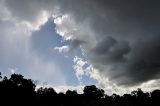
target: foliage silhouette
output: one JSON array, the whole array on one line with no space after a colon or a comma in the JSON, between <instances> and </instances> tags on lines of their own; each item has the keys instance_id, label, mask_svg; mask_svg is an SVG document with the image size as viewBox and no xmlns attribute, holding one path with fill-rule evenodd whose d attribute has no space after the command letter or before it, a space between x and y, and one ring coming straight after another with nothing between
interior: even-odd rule
<instances>
[{"instance_id":1,"label":"foliage silhouette","mask_svg":"<svg viewBox=\"0 0 160 106\"><path fill-rule=\"evenodd\" d=\"M25 79L22 75L18 74L12 74L10 78L9 79L5 76L3 77L0 72L0 100L1 104L10 105L8 104L17 105L43 105L47 106L51 105L56 106L156 106L154 105L159 106L160 104L159 99L160 101L160 90L157 89L149 93L147 92L143 92L139 87L136 91L132 91L131 94L125 94L122 96L120 96L116 94L114 94L111 96L105 94L103 89L99 89L94 85L84 87L84 92L83 94L79 94L75 91L67 90L66 93L57 93L53 88L49 88L41 87L36 90L36 85L33 83L34 81L30 79Z\"/></svg>"}]
</instances>

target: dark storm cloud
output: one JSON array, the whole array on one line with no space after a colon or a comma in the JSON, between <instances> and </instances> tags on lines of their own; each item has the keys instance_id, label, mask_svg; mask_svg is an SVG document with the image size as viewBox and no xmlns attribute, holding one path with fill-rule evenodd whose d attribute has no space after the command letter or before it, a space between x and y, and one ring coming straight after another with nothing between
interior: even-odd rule
<instances>
[{"instance_id":1,"label":"dark storm cloud","mask_svg":"<svg viewBox=\"0 0 160 106\"><path fill-rule=\"evenodd\" d=\"M92 54L89 55L89 56L92 61L96 61L93 63L96 63L104 65L114 64L120 62L125 62L126 60L125 54L126 56L129 53L130 49L129 44L128 46L128 42L124 41L117 41L111 37L108 37L102 40L103 41L98 42L97 46L90 51Z\"/></svg>"},{"instance_id":2,"label":"dark storm cloud","mask_svg":"<svg viewBox=\"0 0 160 106\"><path fill-rule=\"evenodd\" d=\"M73 40L70 47L71 51L81 45L83 49L90 64L95 68L99 70L100 74L104 75L112 81L120 85L131 85L140 84L147 81L160 78L160 31L160 1L156 0L92 0L48 0L48 3L44 0L40 0L38 3L37 0L29 1L31 0L23 0L23 2L20 0L6 0L5 4L6 4L8 9L20 19L32 21L36 20L39 15L41 10L51 11L58 7L57 13L70 15L71 19L66 19L67 22L58 26L59 32L64 29ZM74 27L78 29L74 33L73 34ZM17 6L17 2L19 3ZM71 32L71 34L67 32Z\"/></svg>"},{"instance_id":3,"label":"dark storm cloud","mask_svg":"<svg viewBox=\"0 0 160 106\"><path fill-rule=\"evenodd\" d=\"M72 40L70 45L69 48L70 51L73 52L73 50L79 47L79 45L84 44L82 43L86 43L84 41L75 39L76 40Z\"/></svg>"},{"instance_id":4,"label":"dark storm cloud","mask_svg":"<svg viewBox=\"0 0 160 106\"><path fill-rule=\"evenodd\" d=\"M155 0L154 1L146 0L103 0L89 0L75 1L69 0L60 4L62 8L61 9L62 12L71 14L74 18L78 24L82 22L87 20L90 24L84 24L84 27L88 25L92 30L96 39L96 46L89 48L89 46L85 47L87 44L81 46L85 48L84 50L86 54L88 60L94 67L98 69L101 74L105 74L112 81L120 85L132 85L139 84L146 81L154 79L159 79L160 77L160 41L159 43L160 37L160 29L159 31L160 25L160 2ZM82 39L87 42L88 41L88 45L92 45L91 41L87 37L87 32L86 37Z\"/></svg>"}]
</instances>

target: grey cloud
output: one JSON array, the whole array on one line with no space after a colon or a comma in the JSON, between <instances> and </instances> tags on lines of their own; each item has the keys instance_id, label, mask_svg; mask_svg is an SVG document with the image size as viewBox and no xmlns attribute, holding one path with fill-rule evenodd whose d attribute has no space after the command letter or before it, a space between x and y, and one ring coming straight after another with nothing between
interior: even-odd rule
<instances>
[{"instance_id":1,"label":"grey cloud","mask_svg":"<svg viewBox=\"0 0 160 106\"><path fill-rule=\"evenodd\" d=\"M125 60L125 55L127 55L130 50L130 48L128 44L128 42L122 41L118 41L114 39L112 37L108 37L104 39L100 42L98 42L97 46L90 51L92 54L88 56L91 57L92 60L95 60L95 62L106 65L110 63L113 64L111 63L121 62Z\"/></svg>"},{"instance_id":2,"label":"grey cloud","mask_svg":"<svg viewBox=\"0 0 160 106\"><path fill-rule=\"evenodd\" d=\"M73 51L79 47L79 46L84 44L86 42L84 41L75 39L73 40L72 40L70 45L69 46L69 51L73 52Z\"/></svg>"},{"instance_id":3,"label":"grey cloud","mask_svg":"<svg viewBox=\"0 0 160 106\"><path fill-rule=\"evenodd\" d=\"M94 67L98 69L101 74L105 75L112 81L120 85L133 85L140 84L147 81L154 79L160 79L160 50L159 52L160 45L159 41L160 33L159 26L160 28L160 12L159 1L141 0L120 0L122 1L114 0L89 0L85 1L83 0L79 1L69 0L58 4L61 6L61 12L70 14L76 20L77 24L85 22L87 20L88 23L83 24L84 27L89 26L94 33L93 35L96 39L96 46L91 47L86 45L92 45L92 41L89 39L87 39L87 34L90 35L89 33L86 33L86 38L80 39L86 41L86 44L82 46L88 60Z\"/></svg>"},{"instance_id":4,"label":"grey cloud","mask_svg":"<svg viewBox=\"0 0 160 106\"><path fill-rule=\"evenodd\" d=\"M29 0L6 0L6 5L11 12L13 14L21 19L26 20L32 21L36 20L40 10L44 10L51 11L58 7L61 14L69 14L74 20L76 24L74 26L81 30L74 33L74 39L70 47L73 49L81 45L84 51L89 62L94 67L98 69L100 73L104 75L112 81L120 85L133 85L140 84L147 81L160 78L160 45L159 41L160 37L160 5L160 1L156 0L152 1L148 0L89 0L48 0L47 2L43 0L38 1L38 0L31 1ZM69 27L66 29L74 28L67 25ZM74 30L70 29L71 33ZM84 41L86 43L80 43ZM83 35L83 37L79 36Z\"/></svg>"},{"instance_id":5,"label":"grey cloud","mask_svg":"<svg viewBox=\"0 0 160 106\"><path fill-rule=\"evenodd\" d=\"M4 3L12 15L12 16L16 18L20 21L21 20L25 21L29 21L33 22L38 20L35 20L38 18L41 11L44 10L51 11L52 6L51 8L52 4L53 5L52 1L53 3L53 0L48 0L48 2L47 2L44 0L5 0L5 3Z\"/></svg>"}]
</instances>

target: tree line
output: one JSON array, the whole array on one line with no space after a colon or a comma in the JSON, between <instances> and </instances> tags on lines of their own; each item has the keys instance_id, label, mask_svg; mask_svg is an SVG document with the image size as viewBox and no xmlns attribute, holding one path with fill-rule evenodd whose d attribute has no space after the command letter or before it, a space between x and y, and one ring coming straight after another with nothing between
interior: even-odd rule
<instances>
[{"instance_id":1,"label":"tree line","mask_svg":"<svg viewBox=\"0 0 160 106\"><path fill-rule=\"evenodd\" d=\"M19 74L12 74L9 79L5 76L3 77L0 72L0 102L1 104L10 105L8 104L17 105L42 105L49 106L47 105L58 106L160 106L160 90L157 89L151 92L143 92L140 88L134 91L133 91L129 94L125 94L121 96L116 94L112 94L111 96L105 94L103 89L99 89L94 85L89 86L85 86L83 90L83 94L78 94L76 90L70 91L72 90L67 90L66 93L61 93L63 92L58 93L52 88L41 87L36 90L36 85L33 80L24 78L25 77Z\"/></svg>"}]
</instances>

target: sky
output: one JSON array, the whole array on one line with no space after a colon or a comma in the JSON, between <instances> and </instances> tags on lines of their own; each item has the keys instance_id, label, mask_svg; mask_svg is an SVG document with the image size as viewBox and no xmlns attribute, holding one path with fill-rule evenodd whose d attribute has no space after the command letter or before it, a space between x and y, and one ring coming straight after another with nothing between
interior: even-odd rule
<instances>
[{"instance_id":1,"label":"sky","mask_svg":"<svg viewBox=\"0 0 160 106\"><path fill-rule=\"evenodd\" d=\"M86 85L95 85L100 88L102 88L108 93L116 92L117 93L122 93L129 92L134 89L141 88L147 91L160 88L159 82L160 80L160 29L160 2L156 0L103 0L0 0L0 71L4 75L8 76L13 73L20 73L26 77L38 81L40 85L46 84L54 87L58 91L63 91L69 88L72 89L76 89L80 92L82 91L82 87Z\"/></svg>"}]
</instances>

